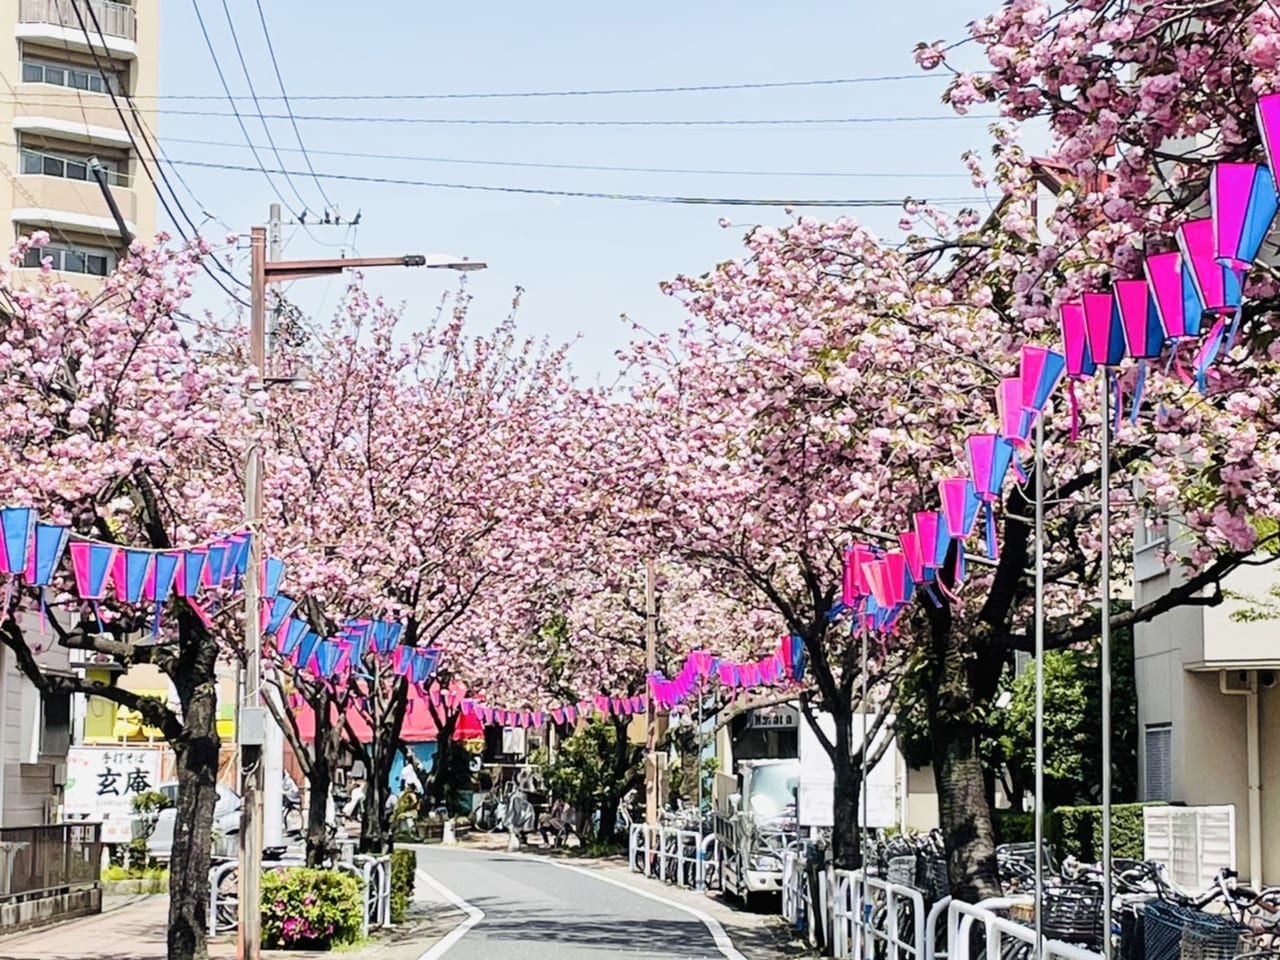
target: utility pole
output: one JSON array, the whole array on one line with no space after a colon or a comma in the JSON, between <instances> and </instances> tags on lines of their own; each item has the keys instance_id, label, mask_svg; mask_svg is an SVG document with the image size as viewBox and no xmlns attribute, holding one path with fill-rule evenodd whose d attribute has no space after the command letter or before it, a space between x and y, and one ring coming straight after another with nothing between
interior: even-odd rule
<instances>
[{"instance_id":1,"label":"utility pole","mask_svg":"<svg viewBox=\"0 0 1280 960\"><path fill-rule=\"evenodd\" d=\"M261 954L261 914L260 910L263 833L263 750L266 731L265 713L261 705L261 660L260 581L262 568L261 535L261 508L262 496L261 451L255 438L250 444L246 462L245 481L246 524L251 534L249 561L244 586L245 679L237 726L243 791L239 839L238 916L237 960L257 960ZM265 306L266 270L266 230L255 226L250 239L251 262L250 357L260 382L259 390L267 390Z\"/></svg>"},{"instance_id":2,"label":"utility pole","mask_svg":"<svg viewBox=\"0 0 1280 960\"><path fill-rule=\"evenodd\" d=\"M269 727L262 701L261 664L262 641L260 601L262 566L262 498L261 451L256 442L250 444L245 472L246 523L252 534L249 563L244 588L245 683L236 726L243 785L239 845L237 960L261 960L261 885L263 838L263 756ZM260 391L285 381L269 377L266 365L266 289L268 284L339 274L347 270L387 266L418 267L464 271L485 269L486 264L448 255L407 255L395 257L267 261L267 229L255 226L251 232L250 333L250 357L260 379Z\"/></svg>"},{"instance_id":3,"label":"utility pole","mask_svg":"<svg viewBox=\"0 0 1280 960\"><path fill-rule=\"evenodd\" d=\"M262 796L264 808L263 833L263 849L277 848L285 845L283 817L284 735L279 723L270 718L266 721L262 762L263 772L263 787ZM282 255L281 205L270 204L268 226L268 261L278 261ZM279 319L278 306L266 323L266 356L268 364L279 343L277 334ZM276 716L283 716L281 693L277 684L271 683L263 687L263 694L277 709L272 713Z\"/></svg>"},{"instance_id":4,"label":"utility pole","mask_svg":"<svg viewBox=\"0 0 1280 960\"><path fill-rule=\"evenodd\" d=\"M650 695L647 699L645 770L646 824L657 825L661 804L660 771L656 747L659 737L657 708ZM655 561L651 558L646 561L644 593L645 613L645 632L646 674L650 675L657 671L657 619L655 589L656 571Z\"/></svg>"}]
</instances>

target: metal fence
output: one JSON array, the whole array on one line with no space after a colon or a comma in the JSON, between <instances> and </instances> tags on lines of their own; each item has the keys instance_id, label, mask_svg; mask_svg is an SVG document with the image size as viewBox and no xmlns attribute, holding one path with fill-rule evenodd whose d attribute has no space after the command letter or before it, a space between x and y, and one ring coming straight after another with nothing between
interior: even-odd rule
<instances>
[{"instance_id":1,"label":"metal fence","mask_svg":"<svg viewBox=\"0 0 1280 960\"><path fill-rule=\"evenodd\" d=\"M101 825L96 823L68 823L53 825L0 829L0 899L14 899L58 892L74 888L92 887L97 884L101 868L102 846L100 839Z\"/></svg>"},{"instance_id":2,"label":"metal fence","mask_svg":"<svg viewBox=\"0 0 1280 960\"><path fill-rule=\"evenodd\" d=\"M84 18L89 30L95 30L100 25L103 34L136 41L136 13L132 5L106 0L87 0L87 5L93 12L98 25L85 13ZM79 30L80 24L71 0L21 0L19 11L19 21L25 23L46 23Z\"/></svg>"},{"instance_id":3,"label":"metal fence","mask_svg":"<svg viewBox=\"0 0 1280 960\"><path fill-rule=\"evenodd\" d=\"M713 836L703 836L697 831L632 823L628 838L628 862L632 871L659 879L667 883L697 890L707 889L709 877L714 880L718 859Z\"/></svg>"},{"instance_id":4,"label":"metal fence","mask_svg":"<svg viewBox=\"0 0 1280 960\"><path fill-rule=\"evenodd\" d=\"M834 870L834 880L831 941L835 957L875 957L884 960L932 960L931 942L926 939L926 913L923 895L918 889L863 875L862 871Z\"/></svg>"},{"instance_id":5,"label":"metal fence","mask_svg":"<svg viewBox=\"0 0 1280 960\"><path fill-rule=\"evenodd\" d=\"M1102 955L1078 946L1048 939L1044 939L1040 956L1036 957L1035 929L1001 914L1019 901L1006 898L993 898L975 905L954 901L949 905L947 921L947 960L984 960L974 956L975 942L985 944L985 958L997 957L1013 960L1102 960ZM982 937L974 937L975 927L981 931Z\"/></svg>"},{"instance_id":6,"label":"metal fence","mask_svg":"<svg viewBox=\"0 0 1280 960\"><path fill-rule=\"evenodd\" d=\"M358 855L351 861L340 860L334 864L334 869L354 876L361 884L363 905L362 916L362 933L367 936L372 927L391 927L391 860L389 856ZM210 873L209 934L215 935L236 929L238 922L238 893L237 862L233 860L212 866ZM298 862L269 862L263 865L263 870L280 870L304 866Z\"/></svg>"}]
</instances>

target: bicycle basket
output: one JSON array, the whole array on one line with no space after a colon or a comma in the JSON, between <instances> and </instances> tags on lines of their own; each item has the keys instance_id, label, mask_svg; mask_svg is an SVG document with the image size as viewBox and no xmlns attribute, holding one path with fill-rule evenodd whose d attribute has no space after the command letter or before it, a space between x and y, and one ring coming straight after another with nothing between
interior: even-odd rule
<instances>
[{"instance_id":1,"label":"bicycle basket","mask_svg":"<svg viewBox=\"0 0 1280 960\"><path fill-rule=\"evenodd\" d=\"M915 886L923 892L926 903L935 903L950 894L950 887L946 862L942 859L925 855L919 858L917 865Z\"/></svg>"},{"instance_id":2,"label":"bicycle basket","mask_svg":"<svg viewBox=\"0 0 1280 960\"><path fill-rule=\"evenodd\" d=\"M1046 938L1083 946L1089 950L1100 951L1103 942L1102 889L1088 884L1070 884L1062 887L1044 892L1042 929Z\"/></svg>"},{"instance_id":3,"label":"bicycle basket","mask_svg":"<svg viewBox=\"0 0 1280 960\"><path fill-rule=\"evenodd\" d=\"M1232 960L1240 951L1245 928L1228 917L1200 912L1184 926L1181 939L1180 960Z\"/></svg>"},{"instance_id":4,"label":"bicycle basket","mask_svg":"<svg viewBox=\"0 0 1280 960\"><path fill-rule=\"evenodd\" d=\"M1244 929L1230 918L1160 901L1155 901L1146 905L1144 915L1145 960L1231 960L1238 952Z\"/></svg>"},{"instance_id":5,"label":"bicycle basket","mask_svg":"<svg viewBox=\"0 0 1280 960\"><path fill-rule=\"evenodd\" d=\"M886 878L889 883L901 886L910 886L914 885L916 874L916 858L914 854L909 856L904 855L891 857L888 862Z\"/></svg>"}]
</instances>

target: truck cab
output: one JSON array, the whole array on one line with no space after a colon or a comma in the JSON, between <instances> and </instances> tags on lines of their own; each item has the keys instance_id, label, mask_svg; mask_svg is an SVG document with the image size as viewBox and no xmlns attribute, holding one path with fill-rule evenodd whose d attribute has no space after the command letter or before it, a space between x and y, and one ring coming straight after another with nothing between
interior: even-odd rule
<instances>
[{"instance_id":1,"label":"truck cab","mask_svg":"<svg viewBox=\"0 0 1280 960\"><path fill-rule=\"evenodd\" d=\"M716 834L721 857L721 877L724 892L746 899L754 895L780 893L782 884L782 854L797 837L797 795L800 773L800 760L792 759L740 760L736 776L717 775L714 789Z\"/></svg>"}]
</instances>

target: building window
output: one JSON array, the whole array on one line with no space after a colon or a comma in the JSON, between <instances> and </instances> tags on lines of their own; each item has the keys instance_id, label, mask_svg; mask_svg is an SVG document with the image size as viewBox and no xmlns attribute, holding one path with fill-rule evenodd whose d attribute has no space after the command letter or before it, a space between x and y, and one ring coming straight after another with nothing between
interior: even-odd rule
<instances>
[{"instance_id":1,"label":"building window","mask_svg":"<svg viewBox=\"0 0 1280 960\"><path fill-rule=\"evenodd\" d=\"M1168 801L1172 799L1171 740L1171 723L1147 725L1144 735L1144 776L1145 786L1143 799L1147 801Z\"/></svg>"},{"instance_id":2,"label":"building window","mask_svg":"<svg viewBox=\"0 0 1280 960\"><path fill-rule=\"evenodd\" d=\"M42 756L61 756L66 754L70 746L71 728L71 695L64 692L46 692L41 695L42 699L43 722L41 726L39 751Z\"/></svg>"},{"instance_id":3,"label":"building window","mask_svg":"<svg viewBox=\"0 0 1280 960\"><path fill-rule=\"evenodd\" d=\"M88 157L77 157L69 155L43 152L24 148L21 151L21 174L26 175L38 175L85 181L96 182L90 169ZM108 183L114 186L128 186L128 178L119 172L116 162L109 159L99 159L99 163L106 170Z\"/></svg>"},{"instance_id":4,"label":"building window","mask_svg":"<svg viewBox=\"0 0 1280 960\"><path fill-rule=\"evenodd\" d=\"M52 269L59 272L85 274L106 277L114 265L114 256L108 251L89 248L77 248L50 245L40 248L30 248L24 256L23 267L40 268L44 258L52 259Z\"/></svg>"},{"instance_id":5,"label":"building window","mask_svg":"<svg viewBox=\"0 0 1280 960\"><path fill-rule=\"evenodd\" d=\"M1139 546L1152 546L1168 542L1169 533L1168 528L1168 516L1163 512L1152 512L1144 509L1142 518L1141 541Z\"/></svg>"},{"instance_id":6,"label":"building window","mask_svg":"<svg viewBox=\"0 0 1280 960\"><path fill-rule=\"evenodd\" d=\"M93 93L118 92L120 87L118 77L111 73L104 74L94 69L30 59L24 59L22 63L22 81L29 83L41 83L62 86Z\"/></svg>"}]
</instances>

